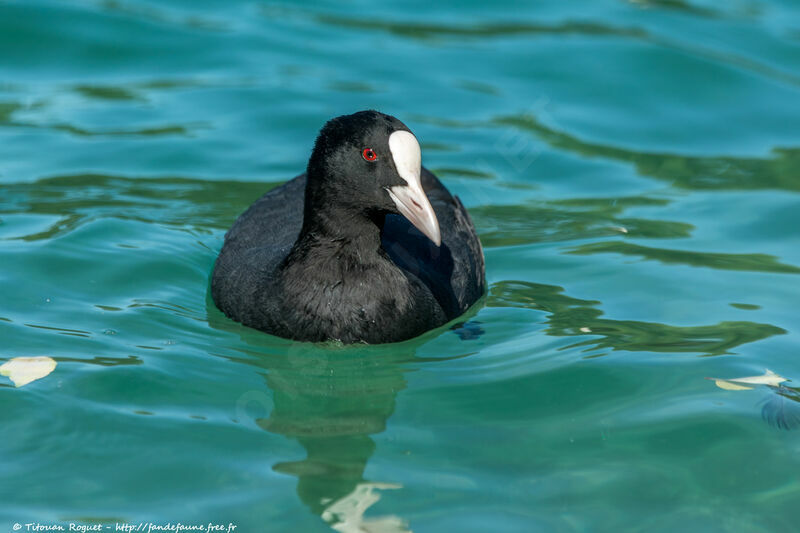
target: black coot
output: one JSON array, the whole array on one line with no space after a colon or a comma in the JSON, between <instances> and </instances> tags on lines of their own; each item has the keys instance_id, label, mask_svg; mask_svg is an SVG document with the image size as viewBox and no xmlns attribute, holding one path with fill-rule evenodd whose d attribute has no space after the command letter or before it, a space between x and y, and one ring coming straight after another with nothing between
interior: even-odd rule
<instances>
[{"instance_id":1,"label":"black coot","mask_svg":"<svg viewBox=\"0 0 800 533\"><path fill-rule=\"evenodd\" d=\"M485 290L484 260L481 246L468 214L457 197L452 196L433 174L422 167L419 143L406 126L396 118L374 111L364 111L330 120L319 133L305 173L264 195L237 219L226 236L212 276L211 293L216 304L227 316L248 326L276 335L297 340L384 343L409 339L458 317L480 298Z\"/></svg>"}]
</instances>

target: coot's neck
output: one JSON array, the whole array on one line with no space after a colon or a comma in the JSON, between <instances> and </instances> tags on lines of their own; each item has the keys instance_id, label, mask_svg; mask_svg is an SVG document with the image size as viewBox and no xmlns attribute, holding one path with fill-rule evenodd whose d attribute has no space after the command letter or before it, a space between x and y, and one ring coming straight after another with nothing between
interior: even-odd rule
<instances>
[{"instance_id":1,"label":"coot's neck","mask_svg":"<svg viewBox=\"0 0 800 533\"><path fill-rule=\"evenodd\" d=\"M386 256L381 246L381 236L385 215L382 211L367 209L361 204L347 191L334 187L338 180L320 178L322 170L314 165L309 165L304 204L304 218L302 228L287 261L302 261L333 266L337 263L343 263L342 268L346 271L350 265L367 265L385 260Z\"/></svg>"},{"instance_id":2,"label":"coot's neck","mask_svg":"<svg viewBox=\"0 0 800 533\"><path fill-rule=\"evenodd\" d=\"M337 249L339 254L343 252L350 252L365 260L373 256L378 257L383 257L381 246L381 232L385 215L381 213L370 213L343 207L332 208L329 206L312 211L305 209L303 226L293 249L323 247Z\"/></svg>"}]
</instances>

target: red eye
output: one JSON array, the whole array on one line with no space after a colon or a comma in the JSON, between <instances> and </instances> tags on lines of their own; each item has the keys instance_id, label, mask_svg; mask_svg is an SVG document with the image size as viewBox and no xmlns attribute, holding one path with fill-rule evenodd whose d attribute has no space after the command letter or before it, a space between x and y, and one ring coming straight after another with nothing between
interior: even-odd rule
<instances>
[{"instance_id":1,"label":"red eye","mask_svg":"<svg viewBox=\"0 0 800 533\"><path fill-rule=\"evenodd\" d=\"M365 148L362 153L362 157L367 161L371 162L376 160L377 159L377 155L374 150L370 148Z\"/></svg>"}]
</instances>

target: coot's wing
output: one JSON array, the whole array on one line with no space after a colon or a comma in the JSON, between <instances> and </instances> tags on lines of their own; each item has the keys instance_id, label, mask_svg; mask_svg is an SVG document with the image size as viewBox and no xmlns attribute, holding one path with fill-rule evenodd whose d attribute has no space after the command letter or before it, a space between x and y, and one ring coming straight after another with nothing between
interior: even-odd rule
<instances>
[{"instance_id":1,"label":"coot's wing","mask_svg":"<svg viewBox=\"0 0 800 533\"><path fill-rule=\"evenodd\" d=\"M225 242L221 253L231 252L259 247L278 247L291 246L296 240L302 226L306 175L303 174L267 192L239 216L225 236Z\"/></svg>"},{"instance_id":2,"label":"coot's wing","mask_svg":"<svg viewBox=\"0 0 800 533\"><path fill-rule=\"evenodd\" d=\"M302 226L305 184L307 177L303 174L266 193L239 216L225 236L225 240L215 265L211 286L212 296L218 307L230 317L245 323L259 311L257 301L258 291L263 289L265 274L271 272L285 257L296 240Z\"/></svg>"},{"instance_id":3,"label":"coot's wing","mask_svg":"<svg viewBox=\"0 0 800 533\"><path fill-rule=\"evenodd\" d=\"M387 215L382 236L382 244L397 265L413 274L425 283L434 295L450 320L459 316L481 297L485 290L485 265L481 245L468 213L456 196L451 195L435 175L423 167L421 176L423 187L433 207L439 222L442 239L442 247L437 247L408 222L404 217L397 215Z\"/></svg>"}]
</instances>

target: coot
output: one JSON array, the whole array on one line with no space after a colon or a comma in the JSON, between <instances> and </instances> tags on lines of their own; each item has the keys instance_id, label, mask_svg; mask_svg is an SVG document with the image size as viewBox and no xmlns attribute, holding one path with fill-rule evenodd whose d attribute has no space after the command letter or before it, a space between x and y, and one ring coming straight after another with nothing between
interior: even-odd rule
<instances>
[{"instance_id":1,"label":"coot","mask_svg":"<svg viewBox=\"0 0 800 533\"><path fill-rule=\"evenodd\" d=\"M394 117L370 110L331 119L320 131L305 173L266 193L237 219L226 236L212 276L211 293L216 305L231 319L271 334L302 341L327 341L383 343L405 340L442 325L464 313L485 292L485 270L482 249L468 213L457 197L451 195L434 174L422 167L419 143L407 126Z\"/></svg>"}]
</instances>

